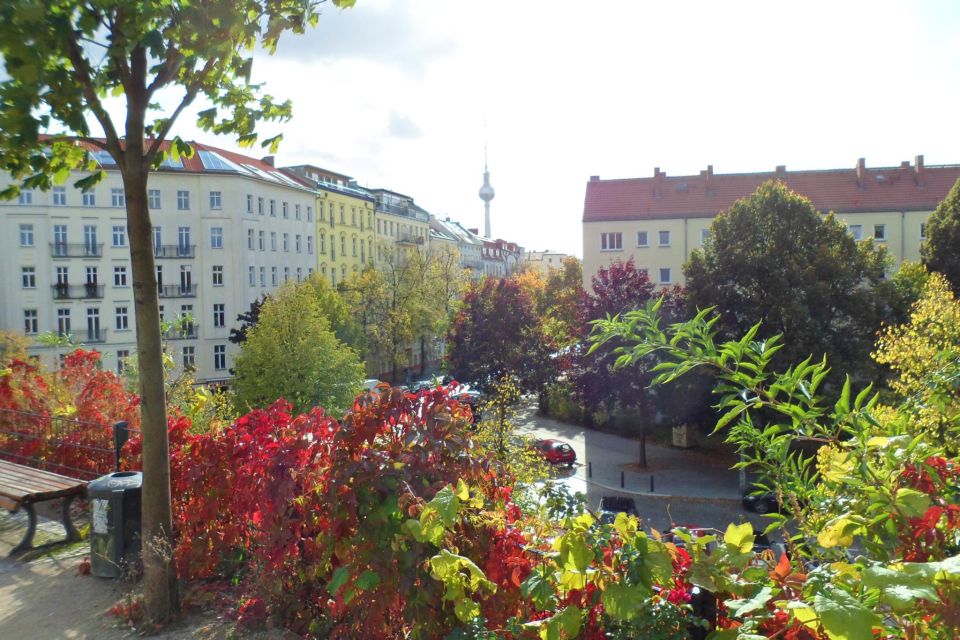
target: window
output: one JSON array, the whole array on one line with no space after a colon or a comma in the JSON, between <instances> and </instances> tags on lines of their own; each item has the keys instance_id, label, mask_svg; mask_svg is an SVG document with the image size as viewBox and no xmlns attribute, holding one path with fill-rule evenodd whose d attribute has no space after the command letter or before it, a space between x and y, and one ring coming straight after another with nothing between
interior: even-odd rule
<instances>
[{"instance_id":1,"label":"window","mask_svg":"<svg viewBox=\"0 0 960 640\"><path fill-rule=\"evenodd\" d=\"M276 204L275 200L271 199L269 202L269 207L270 217L276 217Z\"/></svg>"},{"instance_id":2,"label":"window","mask_svg":"<svg viewBox=\"0 0 960 640\"><path fill-rule=\"evenodd\" d=\"M38 334L38 313L36 309L28 309L24 311L24 328L25 334L29 335Z\"/></svg>"},{"instance_id":3,"label":"window","mask_svg":"<svg viewBox=\"0 0 960 640\"><path fill-rule=\"evenodd\" d=\"M296 277L298 283L302 280L302 269L301 267L297 267L296 272Z\"/></svg>"},{"instance_id":4,"label":"window","mask_svg":"<svg viewBox=\"0 0 960 640\"><path fill-rule=\"evenodd\" d=\"M126 227L122 225L114 225L112 228L112 243L114 247L122 247L126 246Z\"/></svg>"},{"instance_id":5,"label":"window","mask_svg":"<svg viewBox=\"0 0 960 640\"><path fill-rule=\"evenodd\" d=\"M256 284L256 276L255 267L251 266L248 268L249 282L249 286L254 287Z\"/></svg>"},{"instance_id":6,"label":"window","mask_svg":"<svg viewBox=\"0 0 960 640\"><path fill-rule=\"evenodd\" d=\"M351 207L351 223L352 227L357 225L356 213L356 209L355 207Z\"/></svg>"},{"instance_id":7,"label":"window","mask_svg":"<svg viewBox=\"0 0 960 640\"><path fill-rule=\"evenodd\" d=\"M225 345L214 345L214 369L219 371L226 369L226 349Z\"/></svg>"},{"instance_id":8,"label":"window","mask_svg":"<svg viewBox=\"0 0 960 640\"><path fill-rule=\"evenodd\" d=\"M352 254L355 258L357 255L357 239L353 237L352 242Z\"/></svg>"},{"instance_id":9,"label":"window","mask_svg":"<svg viewBox=\"0 0 960 640\"><path fill-rule=\"evenodd\" d=\"M34 246L34 229L32 224L19 224L20 247L30 247Z\"/></svg>"},{"instance_id":10,"label":"window","mask_svg":"<svg viewBox=\"0 0 960 640\"><path fill-rule=\"evenodd\" d=\"M259 282L261 287L266 287L266 274L265 267L259 267Z\"/></svg>"},{"instance_id":11,"label":"window","mask_svg":"<svg viewBox=\"0 0 960 640\"><path fill-rule=\"evenodd\" d=\"M114 266L114 287L127 287L127 270L126 266Z\"/></svg>"},{"instance_id":12,"label":"window","mask_svg":"<svg viewBox=\"0 0 960 640\"><path fill-rule=\"evenodd\" d=\"M710 229L702 229L700 235L700 243L702 247L710 236Z\"/></svg>"},{"instance_id":13,"label":"window","mask_svg":"<svg viewBox=\"0 0 960 640\"><path fill-rule=\"evenodd\" d=\"M339 208L339 220L340 224L345 224L345 207L342 203Z\"/></svg>"},{"instance_id":14,"label":"window","mask_svg":"<svg viewBox=\"0 0 960 640\"><path fill-rule=\"evenodd\" d=\"M212 191L209 193L210 205L210 209L214 210L218 210L222 209L222 196L220 191Z\"/></svg>"},{"instance_id":15,"label":"window","mask_svg":"<svg viewBox=\"0 0 960 640\"><path fill-rule=\"evenodd\" d=\"M253 250L255 246L254 233L254 229L248 229L248 249Z\"/></svg>"},{"instance_id":16,"label":"window","mask_svg":"<svg viewBox=\"0 0 960 640\"><path fill-rule=\"evenodd\" d=\"M60 335L65 335L70 334L71 330L70 308L57 308L57 330Z\"/></svg>"},{"instance_id":17,"label":"window","mask_svg":"<svg viewBox=\"0 0 960 640\"><path fill-rule=\"evenodd\" d=\"M860 241L862 238L862 225L856 224L858 225L848 225L848 230L855 240Z\"/></svg>"},{"instance_id":18,"label":"window","mask_svg":"<svg viewBox=\"0 0 960 640\"><path fill-rule=\"evenodd\" d=\"M182 357L183 367L186 369L191 369L195 367L195 346L183 346L182 349Z\"/></svg>"},{"instance_id":19,"label":"window","mask_svg":"<svg viewBox=\"0 0 960 640\"><path fill-rule=\"evenodd\" d=\"M111 206L115 208L121 208L125 207L125 196L124 189L120 188L111 188Z\"/></svg>"},{"instance_id":20,"label":"window","mask_svg":"<svg viewBox=\"0 0 960 640\"><path fill-rule=\"evenodd\" d=\"M659 240L659 246L663 247L670 246L671 242L671 232L668 230L662 230L658 232Z\"/></svg>"},{"instance_id":21,"label":"window","mask_svg":"<svg viewBox=\"0 0 960 640\"><path fill-rule=\"evenodd\" d=\"M54 187L52 191L52 204L55 206L66 206L66 187Z\"/></svg>"},{"instance_id":22,"label":"window","mask_svg":"<svg viewBox=\"0 0 960 640\"><path fill-rule=\"evenodd\" d=\"M285 283L290 277L290 268L288 267L284 267L284 276L283 276Z\"/></svg>"},{"instance_id":23,"label":"window","mask_svg":"<svg viewBox=\"0 0 960 640\"><path fill-rule=\"evenodd\" d=\"M345 256L346 254L345 241L345 236L341 235L340 242L340 252L341 256ZM299 252L299 248L298 246L298 250Z\"/></svg>"},{"instance_id":24,"label":"window","mask_svg":"<svg viewBox=\"0 0 960 640\"><path fill-rule=\"evenodd\" d=\"M258 214L263 216L264 212L264 198L262 197L258 197L257 202L258 200Z\"/></svg>"},{"instance_id":25,"label":"window","mask_svg":"<svg viewBox=\"0 0 960 640\"><path fill-rule=\"evenodd\" d=\"M277 251L277 236L276 232L271 232L270 235L270 241L271 251Z\"/></svg>"},{"instance_id":26,"label":"window","mask_svg":"<svg viewBox=\"0 0 960 640\"><path fill-rule=\"evenodd\" d=\"M289 234L287 233L283 233L283 251L285 252L289 252Z\"/></svg>"},{"instance_id":27,"label":"window","mask_svg":"<svg viewBox=\"0 0 960 640\"><path fill-rule=\"evenodd\" d=\"M308 254L313 254L313 245L312 236L308 235L307 238L307 250Z\"/></svg>"},{"instance_id":28,"label":"window","mask_svg":"<svg viewBox=\"0 0 960 640\"><path fill-rule=\"evenodd\" d=\"M69 280L68 271L68 267L65 266L61 267L56 267L56 283L62 286L68 284Z\"/></svg>"},{"instance_id":29,"label":"window","mask_svg":"<svg viewBox=\"0 0 960 640\"><path fill-rule=\"evenodd\" d=\"M191 295L195 292L192 283L192 270L190 265L180 265L180 293Z\"/></svg>"},{"instance_id":30,"label":"window","mask_svg":"<svg viewBox=\"0 0 960 640\"><path fill-rule=\"evenodd\" d=\"M161 250L161 240L162 236L161 231L161 227L154 226L152 229L155 253L159 254Z\"/></svg>"},{"instance_id":31,"label":"window","mask_svg":"<svg viewBox=\"0 0 960 640\"><path fill-rule=\"evenodd\" d=\"M22 288L27 289L32 289L36 288L36 276L35 267L22 267Z\"/></svg>"},{"instance_id":32,"label":"window","mask_svg":"<svg viewBox=\"0 0 960 640\"><path fill-rule=\"evenodd\" d=\"M923 240L927 238L926 232L927 228L927 224L925 223L920 223L920 239Z\"/></svg>"},{"instance_id":33,"label":"window","mask_svg":"<svg viewBox=\"0 0 960 640\"><path fill-rule=\"evenodd\" d=\"M190 254L191 240L190 227L186 226L178 227L178 254L182 256L189 256Z\"/></svg>"},{"instance_id":34,"label":"window","mask_svg":"<svg viewBox=\"0 0 960 640\"><path fill-rule=\"evenodd\" d=\"M223 265L212 265L212 286L223 286Z\"/></svg>"},{"instance_id":35,"label":"window","mask_svg":"<svg viewBox=\"0 0 960 640\"><path fill-rule=\"evenodd\" d=\"M325 243L325 235L322 234L319 238L319 248L318 246L319 253L323 254L326 252Z\"/></svg>"},{"instance_id":36,"label":"window","mask_svg":"<svg viewBox=\"0 0 960 640\"><path fill-rule=\"evenodd\" d=\"M19 204L24 205L31 205L33 198L33 190L21 190L19 194Z\"/></svg>"},{"instance_id":37,"label":"window","mask_svg":"<svg viewBox=\"0 0 960 640\"><path fill-rule=\"evenodd\" d=\"M213 321L214 327L221 328L225 326L225 304L221 303L215 303L213 306Z\"/></svg>"},{"instance_id":38,"label":"window","mask_svg":"<svg viewBox=\"0 0 960 640\"><path fill-rule=\"evenodd\" d=\"M253 197L251 194L247 194L246 198L247 206L247 213L253 214Z\"/></svg>"},{"instance_id":39,"label":"window","mask_svg":"<svg viewBox=\"0 0 960 640\"><path fill-rule=\"evenodd\" d=\"M84 225L83 229L84 239L84 250L86 255L95 256L98 254L97 229L95 225Z\"/></svg>"},{"instance_id":40,"label":"window","mask_svg":"<svg viewBox=\"0 0 960 640\"><path fill-rule=\"evenodd\" d=\"M874 227L874 231L873 236L875 240L880 241L886 241L886 224L875 224Z\"/></svg>"},{"instance_id":41,"label":"window","mask_svg":"<svg viewBox=\"0 0 960 640\"><path fill-rule=\"evenodd\" d=\"M211 227L211 249L223 249L223 227Z\"/></svg>"},{"instance_id":42,"label":"window","mask_svg":"<svg viewBox=\"0 0 960 640\"><path fill-rule=\"evenodd\" d=\"M296 203L294 207L295 211L295 219L299 221L300 219L301 221L301 205Z\"/></svg>"},{"instance_id":43,"label":"window","mask_svg":"<svg viewBox=\"0 0 960 640\"><path fill-rule=\"evenodd\" d=\"M127 330L129 326L128 307L124 306L117 306L115 309L115 325L117 331Z\"/></svg>"},{"instance_id":44,"label":"window","mask_svg":"<svg viewBox=\"0 0 960 640\"><path fill-rule=\"evenodd\" d=\"M306 218L308 222L312 222L313 216L313 211L312 206L307 205L306 210Z\"/></svg>"},{"instance_id":45,"label":"window","mask_svg":"<svg viewBox=\"0 0 960 640\"><path fill-rule=\"evenodd\" d=\"M275 266L271 268L271 286L277 286L278 282L278 268Z\"/></svg>"},{"instance_id":46,"label":"window","mask_svg":"<svg viewBox=\"0 0 960 640\"><path fill-rule=\"evenodd\" d=\"M148 189L148 203L149 209L161 209L161 204L160 189Z\"/></svg>"},{"instance_id":47,"label":"window","mask_svg":"<svg viewBox=\"0 0 960 640\"><path fill-rule=\"evenodd\" d=\"M282 216L285 220L289 218L289 214L288 203L286 202L282 202Z\"/></svg>"},{"instance_id":48,"label":"window","mask_svg":"<svg viewBox=\"0 0 960 640\"><path fill-rule=\"evenodd\" d=\"M82 193L82 206L87 207L96 207L95 191L91 190L84 190Z\"/></svg>"},{"instance_id":49,"label":"window","mask_svg":"<svg viewBox=\"0 0 960 640\"><path fill-rule=\"evenodd\" d=\"M98 284L98 267L94 266L89 266L85 268L85 283L88 285L94 285Z\"/></svg>"},{"instance_id":50,"label":"window","mask_svg":"<svg viewBox=\"0 0 960 640\"><path fill-rule=\"evenodd\" d=\"M127 364L127 360L129 357L129 350L117 350L117 374L122 376L125 372Z\"/></svg>"},{"instance_id":51,"label":"window","mask_svg":"<svg viewBox=\"0 0 960 640\"><path fill-rule=\"evenodd\" d=\"M671 281L671 268L659 268L660 282L662 284L669 284Z\"/></svg>"},{"instance_id":52,"label":"window","mask_svg":"<svg viewBox=\"0 0 960 640\"><path fill-rule=\"evenodd\" d=\"M610 251L622 250L622 233L617 232L615 233L601 233L601 250Z\"/></svg>"},{"instance_id":53,"label":"window","mask_svg":"<svg viewBox=\"0 0 960 640\"><path fill-rule=\"evenodd\" d=\"M190 210L190 204L189 191L183 190L177 190L177 209L183 211Z\"/></svg>"},{"instance_id":54,"label":"window","mask_svg":"<svg viewBox=\"0 0 960 640\"><path fill-rule=\"evenodd\" d=\"M262 230L258 232L259 248L260 251L265 251L265 232Z\"/></svg>"}]
</instances>

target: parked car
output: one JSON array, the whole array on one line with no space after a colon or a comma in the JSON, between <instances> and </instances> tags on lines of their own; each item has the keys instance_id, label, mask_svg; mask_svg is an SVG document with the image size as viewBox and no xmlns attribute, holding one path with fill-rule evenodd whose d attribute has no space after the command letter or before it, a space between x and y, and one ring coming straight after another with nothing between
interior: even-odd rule
<instances>
[{"instance_id":1,"label":"parked car","mask_svg":"<svg viewBox=\"0 0 960 640\"><path fill-rule=\"evenodd\" d=\"M781 512L781 507L774 492L766 491L755 487L743 495L742 500L742 504L745 509L762 515L771 512Z\"/></svg>"},{"instance_id":2,"label":"parked car","mask_svg":"<svg viewBox=\"0 0 960 640\"><path fill-rule=\"evenodd\" d=\"M533 444L534 449L545 459L552 464L566 464L572 467L576 462L576 453L570 445L562 441L554 439L545 439L543 440L536 440Z\"/></svg>"},{"instance_id":3,"label":"parked car","mask_svg":"<svg viewBox=\"0 0 960 640\"><path fill-rule=\"evenodd\" d=\"M634 498L622 496L602 496L597 511L598 521L602 524L612 524L615 520L618 513L625 513L639 518L639 515Z\"/></svg>"}]
</instances>

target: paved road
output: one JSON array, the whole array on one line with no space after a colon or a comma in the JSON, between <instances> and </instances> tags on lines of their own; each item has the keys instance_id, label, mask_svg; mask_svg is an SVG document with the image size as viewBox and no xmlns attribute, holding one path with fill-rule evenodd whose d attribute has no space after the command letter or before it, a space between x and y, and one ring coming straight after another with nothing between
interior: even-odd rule
<instances>
[{"instance_id":1,"label":"paved road","mask_svg":"<svg viewBox=\"0 0 960 640\"><path fill-rule=\"evenodd\" d=\"M634 498L646 526L664 530L672 523L723 529L731 522L738 523L748 520L761 528L770 523L767 519L743 510L740 501L738 472L728 469L725 463L701 451L690 451L650 444L647 445L648 469L643 472L636 467L640 445L636 440L564 423L535 414L535 403L527 403L518 416L517 432L539 438L557 438L570 444L576 452L579 465L572 470L558 470L558 474L572 491L586 493L588 507L595 508L603 495L628 495ZM654 482L654 492L649 491L651 475ZM624 487L621 491L621 472Z\"/></svg>"}]
</instances>

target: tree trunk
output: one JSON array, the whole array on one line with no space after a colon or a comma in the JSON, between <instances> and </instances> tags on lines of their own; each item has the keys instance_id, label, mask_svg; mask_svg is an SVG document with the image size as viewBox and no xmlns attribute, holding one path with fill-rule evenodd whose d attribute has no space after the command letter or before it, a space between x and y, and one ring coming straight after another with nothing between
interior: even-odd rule
<instances>
[{"instance_id":1,"label":"tree trunk","mask_svg":"<svg viewBox=\"0 0 960 640\"><path fill-rule=\"evenodd\" d=\"M148 621L161 625L167 623L178 609L177 585L172 556L173 548L168 436L165 403L161 333L155 261L153 252L152 229L147 200L147 174L132 167L138 155L142 158L142 141L138 150L133 140L126 153L130 165L123 173L131 260L137 342L142 440L143 491L142 496L142 546L143 552L145 613Z\"/></svg>"}]
</instances>

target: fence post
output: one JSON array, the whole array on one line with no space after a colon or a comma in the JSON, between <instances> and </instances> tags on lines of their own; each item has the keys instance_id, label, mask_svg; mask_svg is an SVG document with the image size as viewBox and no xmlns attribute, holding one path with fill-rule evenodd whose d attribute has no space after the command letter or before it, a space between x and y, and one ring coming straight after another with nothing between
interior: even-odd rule
<instances>
[{"instance_id":1,"label":"fence post","mask_svg":"<svg viewBox=\"0 0 960 640\"><path fill-rule=\"evenodd\" d=\"M620 480L621 488L624 488L625 486L625 476L624 471L621 471L621 476Z\"/></svg>"},{"instance_id":2,"label":"fence post","mask_svg":"<svg viewBox=\"0 0 960 640\"><path fill-rule=\"evenodd\" d=\"M115 470L119 472L120 470L120 465L121 449L128 439L129 433L127 421L119 421L113 424L113 433L115 460Z\"/></svg>"},{"instance_id":3,"label":"fence post","mask_svg":"<svg viewBox=\"0 0 960 640\"><path fill-rule=\"evenodd\" d=\"M654 477L651 473L650 480L650 492L653 493L654 491Z\"/></svg>"},{"instance_id":4,"label":"fence post","mask_svg":"<svg viewBox=\"0 0 960 640\"><path fill-rule=\"evenodd\" d=\"M587 470L588 474L588 478L592 478L592 462L588 461L588 468Z\"/></svg>"}]
</instances>

